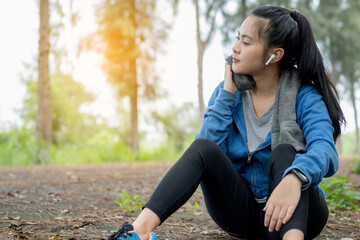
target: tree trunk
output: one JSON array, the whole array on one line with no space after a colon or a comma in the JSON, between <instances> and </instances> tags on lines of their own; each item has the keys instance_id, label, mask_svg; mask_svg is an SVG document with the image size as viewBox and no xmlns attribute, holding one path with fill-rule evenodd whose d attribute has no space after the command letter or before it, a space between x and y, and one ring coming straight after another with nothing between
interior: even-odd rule
<instances>
[{"instance_id":1,"label":"tree trunk","mask_svg":"<svg viewBox=\"0 0 360 240\"><path fill-rule=\"evenodd\" d=\"M241 23L246 19L247 13L247 5L246 0L242 0L241 3L241 14L240 19L241 17Z\"/></svg>"},{"instance_id":2,"label":"tree trunk","mask_svg":"<svg viewBox=\"0 0 360 240\"><path fill-rule=\"evenodd\" d=\"M138 122L138 92L137 75L137 71L136 58L132 58L129 63L130 67L130 72L132 75L132 82L130 92L130 107L131 115L130 138L130 145L131 149L135 152L138 152L139 148ZM133 25L136 26L136 17L135 19L136 9L135 0L132 0L132 9L133 11L129 14L132 14L130 18L131 18ZM136 45L136 33L131 40L130 47L130 49L135 49Z\"/></svg>"},{"instance_id":3,"label":"tree trunk","mask_svg":"<svg viewBox=\"0 0 360 240\"><path fill-rule=\"evenodd\" d=\"M203 116L205 111L205 107L203 97L203 58L205 50L204 46L198 46L198 57L197 61L198 67L198 94L199 112L199 126L201 126L203 120Z\"/></svg>"},{"instance_id":4,"label":"tree trunk","mask_svg":"<svg viewBox=\"0 0 360 240\"><path fill-rule=\"evenodd\" d=\"M354 86L355 83L352 83L351 86L351 100L354 112L355 128L355 139L356 137L355 146L355 152L356 154L360 154L360 147L359 140L360 142L359 135L358 118L357 112L356 97L356 90Z\"/></svg>"},{"instance_id":5,"label":"tree trunk","mask_svg":"<svg viewBox=\"0 0 360 240\"><path fill-rule=\"evenodd\" d=\"M36 131L38 142L38 149L40 152L39 160L48 163L49 161L49 155L51 143L51 131L52 127L51 110L51 94L50 89L49 66L49 31L50 33L49 24L49 0L40 0L40 22L39 35L40 33L39 41L38 74L37 92L38 98L38 108L36 126Z\"/></svg>"},{"instance_id":6,"label":"tree trunk","mask_svg":"<svg viewBox=\"0 0 360 240\"><path fill-rule=\"evenodd\" d=\"M139 145L138 124L138 95L136 69L136 59L132 61L131 65L132 71L130 72L134 72L133 83L133 85L130 90L131 91L130 96L130 107L131 116L130 137L130 146L133 151L137 153L139 149Z\"/></svg>"},{"instance_id":7,"label":"tree trunk","mask_svg":"<svg viewBox=\"0 0 360 240\"><path fill-rule=\"evenodd\" d=\"M331 80L336 88L339 83L340 83L339 79L339 75L336 68L336 64L335 57L332 56L330 57L331 61L331 72L330 74ZM337 140L336 145L337 149L340 154L342 154L343 150L343 147L341 135Z\"/></svg>"},{"instance_id":8,"label":"tree trunk","mask_svg":"<svg viewBox=\"0 0 360 240\"><path fill-rule=\"evenodd\" d=\"M335 86L339 84L340 83L339 79L339 75L336 68L336 60L334 56L329 57L331 58L331 79L334 85Z\"/></svg>"}]
</instances>

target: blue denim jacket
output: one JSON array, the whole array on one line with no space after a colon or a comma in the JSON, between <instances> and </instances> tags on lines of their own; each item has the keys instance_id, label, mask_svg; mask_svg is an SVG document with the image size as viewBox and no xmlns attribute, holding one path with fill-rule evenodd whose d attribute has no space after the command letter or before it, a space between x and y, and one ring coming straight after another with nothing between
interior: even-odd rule
<instances>
[{"instance_id":1,"label":"blue denim jacket","mask_svg":"<svg viewBox=\"0 0 360 240\"><path fill-rule=\"evenodd\" d=\"M260 199L266 197L268 193L268 161L271 151L271 131L267 136L266 140L253 152L249 152L247 145L247 135L242 103L241 92L232 93L223 89L224 81L215 90L210 98L201 129L196 138L206 138L216 143L228 156L239 173L249 185L255 197ZM323 192L318 186L323 177L330 177L338 170L339 160L333 137L333 127L325 104L320 94L314 87L307 85L303 85L299 91L296 103L297 122L302 131L306 141L307 152L297 154L293 163L285 172L283 176L293 169L298 169L307 176L311 185L316 187L321 194L325 197Z\"/></svg>"}]
</instances>

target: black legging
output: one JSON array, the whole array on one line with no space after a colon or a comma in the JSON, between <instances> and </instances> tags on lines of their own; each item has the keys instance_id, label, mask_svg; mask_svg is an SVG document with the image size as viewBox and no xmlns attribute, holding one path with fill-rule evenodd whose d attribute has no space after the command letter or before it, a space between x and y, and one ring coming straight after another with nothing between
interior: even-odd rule
<instances>
[{"instance_id":1,"label":"black legging","mask_svg":"<svg viewBox=\"0 0 360 240\"><path fill-rule=\"evenodd\" d=\"M264 214L263 210L265 203L261 204L257 203L249 187L236 170L227 155L212 141L205 139L197 139L167 173L161 181L145 206L150 209L158 215L162 223L191 197L201 183L202 189L207 209L211 217L223 230L236 237L252 239L280 239L287 230L296 228L302 230L308 239L314 238L321 232L325 225L328 217L328 211L326 202L313 186L302 192L300 202L290 221L282 227L279 232L275 231L271 233L264 226ZM271 193L281 180L284 172L291 164L294 159L296 152L292 145L282 144L272 151L269 161L269 192Z\"/></svg>"}]
</instances>

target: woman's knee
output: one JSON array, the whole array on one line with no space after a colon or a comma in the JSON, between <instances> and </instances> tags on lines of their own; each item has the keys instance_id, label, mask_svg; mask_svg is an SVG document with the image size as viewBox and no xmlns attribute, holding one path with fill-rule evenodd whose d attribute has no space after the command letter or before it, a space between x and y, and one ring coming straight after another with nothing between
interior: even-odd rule
<instances>
[{"instance_id":1,"label":"woman's knee","mask_svg":"<svg viewBox=\"0 0 360 240\"><path fill-rule=\"evenodd\" d=\"M269 158L269 164L270 170L279 167L279 165L287 167L291 166L291 165L295 158L296 153L297 153L295 148L290 144L280 144L273 150L272 151Z\"/></svg>"},{"instance_id":2,"label":"woman's knee","mask_svg":"<svg viewBox=\"0 0 360 240\"><path fill-rule=\"evenodd\" d=\"M195 150L195 151L200 153L201 154L206 154L210 153L213 154L217 154L219 151L222 152L221 148L215 143L212 141L208 139L204 138L198 138L190 145L189 149Z\"/></svg>"},{"instance_id":3,"label":"woman's knee","mask_svg":"<svg viewBox=\"0 0 360 240\"><path fill-rule=\"evenodd\" d=\"M211 147L210 148L214 146L214 145L217 146L214 142L206 138L197 138L199 139L195 139L191 146L198 148L203 148L203 147L207 148Z\"/></svg>"},{"instance_id":4,"label":"woman's knee","mask_svg":"<svg viewBox=\"0 0 360 240\"><path fill-rule=\"evenodd\" d=\"M193 142L184 154L189 158L193 159L194 160L199 160L203 162L209 163L209 161L216 161L222 159L227 156L219 146L211 140L203 138L198 138Z\"/></svg>"}]
</instances>

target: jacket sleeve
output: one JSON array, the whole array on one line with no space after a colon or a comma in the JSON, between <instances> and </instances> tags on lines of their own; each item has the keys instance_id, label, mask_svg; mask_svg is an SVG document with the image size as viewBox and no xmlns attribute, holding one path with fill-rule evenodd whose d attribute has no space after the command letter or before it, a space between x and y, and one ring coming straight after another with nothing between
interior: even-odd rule
<instances>
[{"instance_id":1,"label":"jacket sleeve","mask_svg":"<svg viewBox=\"0 0 360 240\"><path fill-rule=\"evenodd\" d=\"M224 81L217 86L217 87L210 98L207 108L205 112L203 122L199 133L197 134L196 139L201 138L206 138L214 142L227 154L227 145L226 140L228 136L229 132L229 127L233 120L232 115L231 108L237 98L237 95L223 89Z\"/></svg>"},{"instance_id":2,"label":"jacket sleeve","mask_svg":"<svg viewBox=\"0 0 360 240\"><path fill-rule=\"evenodd\" d=\"M315 88L308 86L303 86L297 98L297 120L300 127L306 140L306 144L307 152L302 154L298 153L291 167L286 170L283 177L293 169L297 169L299 170L308 177L310 185L316 186L320 183L323 177L331 177L338 169L339 163L339 159L333 136L334 129L326 106L320 93Z\"/></svg>"}]
</instances>

